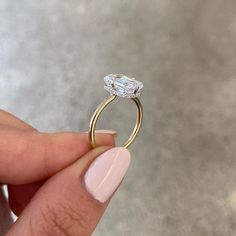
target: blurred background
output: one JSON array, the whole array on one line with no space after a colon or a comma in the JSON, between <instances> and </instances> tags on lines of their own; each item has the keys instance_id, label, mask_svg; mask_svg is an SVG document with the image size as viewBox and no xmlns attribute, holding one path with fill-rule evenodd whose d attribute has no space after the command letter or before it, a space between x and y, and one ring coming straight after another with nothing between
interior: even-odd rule
<instances>
[{"instance_id":1,"label":"blurred background","mask_svg":"<svg viewBox=\"0 0 236 236\"><path fill-rule=\"evenodd\" d=\"M58 131L62 130L81 131L87 130L92 113L99 103L108 95L103 89L103 77L110 73L122 73L142 81L145 86L141 100L144 107L144 123L140 134L130 149L132 153L132 164L126 177L94 235L135 236L157 235L170 236L232 236L236 234L236 121L236 1L206 0L151 0L147 1L123 0L79 0L43 0L39 1L21 0L0 0L0 94L1 108L13 113L41 131ZM118 131L118 143L122 143L129 135L135 121L135 106L129 101L119 99L103 113L99 127L105 129L114 129Z\"/></svg>"}]
</instances>

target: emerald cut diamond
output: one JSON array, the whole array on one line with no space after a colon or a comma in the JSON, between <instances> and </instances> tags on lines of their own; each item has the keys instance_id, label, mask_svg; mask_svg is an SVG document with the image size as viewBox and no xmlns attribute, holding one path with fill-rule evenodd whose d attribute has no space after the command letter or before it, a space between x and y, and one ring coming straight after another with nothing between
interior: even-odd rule
<instances>
[{"instance_id":1,"label":"emerald cut diamond","mask_svg":"<svg viewBox=\"0 0 236 236\"><path fill-rule=\"evenodd\" d=\"M112 74L105 76L104 79L105 84L104 89L111 93L110 94L125 98L134 98L140 96L140 92L143 87L143 84L133 78L130 78L122 74Z\"/></svg>"}]
</instances>

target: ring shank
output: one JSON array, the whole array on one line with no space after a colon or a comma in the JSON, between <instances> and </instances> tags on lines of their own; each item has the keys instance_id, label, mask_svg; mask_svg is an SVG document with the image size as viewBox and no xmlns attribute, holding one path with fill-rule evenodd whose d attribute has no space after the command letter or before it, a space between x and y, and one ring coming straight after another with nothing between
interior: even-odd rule
<instances>
[{"instance_id":1,"label":"ring shank","mask_svg":"<svg viewBox=\"0 0 236 236\"><path fill-rule=\"evenodd\" d=\"M115 95L111 95L100 104L95 111L90 121L89 137L91 145L94 149L96 147L95 132L97 122L99 117L102 112L117 96ZM141 127L143 118L143 109L140 100L136 97L137 98L132 98L132 99L135 103L137 107L137 117L135 126L131 135L124 145L125 148L128 148L134 140L136 137Z\"/></svg>"}]
</instances>

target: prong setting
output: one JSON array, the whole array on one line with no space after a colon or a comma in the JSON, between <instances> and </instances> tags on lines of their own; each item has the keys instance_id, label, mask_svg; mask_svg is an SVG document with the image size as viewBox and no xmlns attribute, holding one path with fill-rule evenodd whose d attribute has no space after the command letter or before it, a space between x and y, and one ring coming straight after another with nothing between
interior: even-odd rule
<instances>
[{"instance_id":1,"label":"prong setting","mask_svg":"<svg viewBox=\"0 0 236 236\"><path fill-rule=\"evenodd\" d=\"M108 91L112 95L114 95L125 98L134 98L140 96L141 92L142 87L143 89L143 84L139 81L138 81L134 78L130 78L122 74L112 74L105 76L104 79L105 84L104 89Z\"/></svg>"}]
</instances>

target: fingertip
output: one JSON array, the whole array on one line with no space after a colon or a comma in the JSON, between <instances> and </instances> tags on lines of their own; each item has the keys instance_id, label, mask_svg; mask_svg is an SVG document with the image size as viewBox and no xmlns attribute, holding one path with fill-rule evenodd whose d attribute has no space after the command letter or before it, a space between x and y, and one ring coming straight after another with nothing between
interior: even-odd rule
<instances>
[{"instance_id":1,"label":"fingertip","mask_svg":"<svg viewBox=\"0 0 236 236\"><path fill-rule=\"evenodd\" d=\"M55 133L49 134L45 133L41 133L42 138L44 143L45 152L44 172L49 175L57 170L59 170L63 167L64 168L68 165L72 163L86 153L92 149L89 139L88 133L70 132L61 132L59 133ZM96 134L97 146L108 146L112 147L115 146L115 142L114 135L110 134L104 134L98 133L100 134Z\"/></svg>"},{"instance_id":2,"label":"fingertip","mask_svg":"<svg viewBox=\"0 0 236 236\"><path fill-rule=\"evenodd\" d=\"M110 130L96 130L95 133L96 146L112 146L112 147L116 145L115 138L116 140L117 133L116 131ZM89 137L89 133L90 132L86 131L82 133L85 134L88 141L90 143ZM91 144L90 145L91 147Z\"/></svg>"},{"instance_id":3,"label":"fingertip","mask_svg":"<svg viewBox=\"0 0 236 236\"><path fill-rule=\"evenodd\" d=\"M24 184L40 180L54 174L81 158L81 157L92 149L89 139L88 133L69 132L51 133L42 133L35 131L30 132L20 131L7 132L7 137L2 133L4 140L1 144L2 148L1 155L8 157L2 160L0 168L0 181L13 184ZM114 135L110 134L96 134L96 140L97 146L115 146L115 142ZM25 171L25 166L27 166L27 171ZM12 168L9 170L9 165Z\"/></svg>"},{"instance_id":4,"label":"fingertip","mask_svg":"<svg viewBox=\"0 0 236 236\"><path fill-rule=\"evenodd\" d=\"M60 132L56 133L41 133L50 143L58 145L61 147L67 147L72 148L70 147L83 148L91 148L91 145L88 132ZM110 131L108 132L104 130L97 130L95 136L97 146L115 146L115 138L117 133L114 131Z\"/></svg>"},{"instance_id":5,"label":"fingertip","mask_svg":"<svg viewBox=\"0 0 236 236\"><path fill-rule=\"evenodd\" d=\"M109 133L97 133L95 134L96 142L97 146L113 146L111 147L115 146L116 142L115 144L115 134Z\"/></svg>"}]
</instances>

